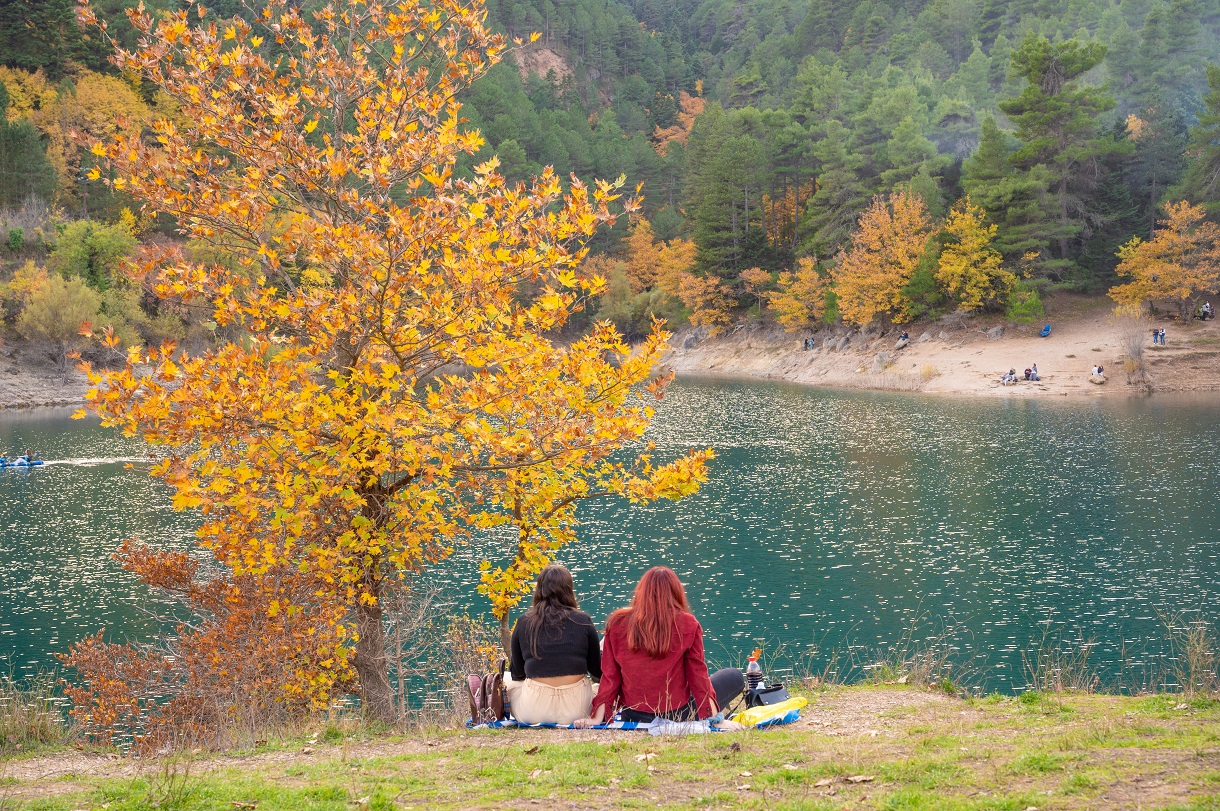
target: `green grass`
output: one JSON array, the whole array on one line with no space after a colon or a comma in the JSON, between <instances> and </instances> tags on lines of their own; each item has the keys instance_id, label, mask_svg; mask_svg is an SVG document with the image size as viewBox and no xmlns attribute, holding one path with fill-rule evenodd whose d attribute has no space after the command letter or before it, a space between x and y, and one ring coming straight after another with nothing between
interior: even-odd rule
<instances>
[{"instance_id":1,"label":"green grass","mask_svg":"<svg viewBox=\"0 0 1220 811\"><path fill-rule=\"evenodd\" d=\"M1066 696L1062 700L1039 697L1028 705L1007 696L965 700L914 688L856 686L814 693L800 723L765 731L663 739L635 733L436 729L410 734L377 733L358 727L320 726L293 739L238 753L183 755L145 762L90 757L87 768L65 766L75 753L0 761L0 810L70 811L74 809L202 811L206 809L355 809L542 808L801 809L931 809L946 811L1102 808L1118 786L1129 807L1220 811L1220 772L1214 766L1220 740L1220 706L1209 700L1178 701L1176 697Z\"/></svg>"}]
</instances>

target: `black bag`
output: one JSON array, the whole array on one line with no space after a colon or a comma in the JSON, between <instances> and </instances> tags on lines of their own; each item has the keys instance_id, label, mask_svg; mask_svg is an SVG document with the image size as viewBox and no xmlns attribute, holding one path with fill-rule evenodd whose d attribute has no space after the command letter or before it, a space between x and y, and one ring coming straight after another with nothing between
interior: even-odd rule
<instances>
[{"instance_id":1,"label":"black bag","mask_svg":"<svg viewBox=\"0 0 1220 811\"><path fill-rule=\"evenodd\" d=\"M791 696L783 684L779 683L753 689L747 689L746 700L747 707L769 706L788 700Z\"/></svg>"}]
</instances>

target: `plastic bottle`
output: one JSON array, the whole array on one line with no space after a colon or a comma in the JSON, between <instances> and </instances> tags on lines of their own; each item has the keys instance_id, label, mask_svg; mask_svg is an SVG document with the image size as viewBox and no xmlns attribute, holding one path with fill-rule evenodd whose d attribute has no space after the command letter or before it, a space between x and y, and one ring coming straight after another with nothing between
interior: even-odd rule
<instances>
[{"instance_id":1,"label":"plastic bottle","mask_svg":"<svg viewBox=\"0 0 1220 811\"><path fill-rule=\"evenodd\" d=\"M747 681L748 688L752 690L757 689L762 686L762 682L763 678L761 668L758 662L758 657L757 652L749 656L745 673Z\"/></svg>"}]
</instances>

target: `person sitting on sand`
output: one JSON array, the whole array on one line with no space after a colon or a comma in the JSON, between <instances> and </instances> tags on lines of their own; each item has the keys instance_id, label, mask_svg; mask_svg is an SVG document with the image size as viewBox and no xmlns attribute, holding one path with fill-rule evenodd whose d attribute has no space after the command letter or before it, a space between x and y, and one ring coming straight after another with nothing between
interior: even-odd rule
<instances>
[{"instance_id":1,"label":"person sitting on sand","mask_svg":"<svg viewBox=\"0 0 1220 811\"><path fill-rule=\"evenodd\" d=\"M504 680L513 715L520 723L531 724L549 723L567 725L590 714L593 692L590 676L601 679L602 671L599 637L593 621L579 608L570 571L562 565L551 564L539 572L531 606L516 622L511 639L510 677Z\"/></svg>"},{"instance_id":2,"label":"person sitting on sand","mask_svg":"<svg viewBox=\"0 0 1220 811\"><path fill-rule=\"evenodd\" d=\"M1032 378L1032 369L1027 367L1024 371L1024 379L1029 382Z\"/></svg>"},{"instance_id":3,"label":"person sitting on sand","mask_svg":"<svg viewBox=\"0 0 1220 811\"><path fill-rule=\"evenodd\" d=\"M724 708L745 690L746 680L740 668L726 668L709 675L704 653L702 627L690 611L683 587L675 572L660 565L647 571L637 585L630 606L614 612L607 621L603 645L602 677L590 717L575 722L578 727L588 728L613 718L616 707L621 709L622 721L651 722L657 717L677 721L709 719L713 725L724 725Z\"/></svg>"},{"instance_id":4,"label":"person sitting on sand","mask_svg":"<svg viewBox=\"0 0 1220 811\"><path fill-rule=\"evenodd\" d=\"M1033 381L1039 381L1040 379L1036 363L1031 365L1031 373L1029 379Z\"/></svg>"}]
</instances>

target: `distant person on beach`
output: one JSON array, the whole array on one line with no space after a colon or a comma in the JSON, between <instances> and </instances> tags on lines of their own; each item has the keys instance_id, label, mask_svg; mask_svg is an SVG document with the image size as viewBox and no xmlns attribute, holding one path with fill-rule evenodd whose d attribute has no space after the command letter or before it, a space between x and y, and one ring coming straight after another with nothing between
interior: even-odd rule
<instances>
[{"instance_id":1,"label":"distant person on beach","mask_svg":"<svg viewBox=\"0 0 1220 811\"><path fill-rule=\"evenodd\" d=\"M1152 331L1153 342L1154 346L1158 344L1160 337L1160 332L1158 328L1153 328Z\"/></svg>"},{"instance_id":2,"label":"distant person on beach","mask_svg":"<svg viewBox=\"0 0 1220 811\"><path fill-rule=\"evenodd\" d=\"M1165 346L1166 344L1166 332L1164 328L1161 328L1159 331L1160 345Z\"/></svg>"},{"instance_id":3,"label":"distant person on beach","mask_svg":"<svg viewBox=\"0 0 1220 811\"><path fill-rule=\"evenodd\" d=\"M1033 381L1039 381L1040 379L1036 363L1031 365L1031 374L1030 379Z\"/></svg>"}]
</instances>

